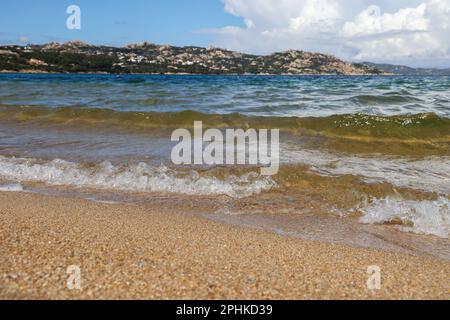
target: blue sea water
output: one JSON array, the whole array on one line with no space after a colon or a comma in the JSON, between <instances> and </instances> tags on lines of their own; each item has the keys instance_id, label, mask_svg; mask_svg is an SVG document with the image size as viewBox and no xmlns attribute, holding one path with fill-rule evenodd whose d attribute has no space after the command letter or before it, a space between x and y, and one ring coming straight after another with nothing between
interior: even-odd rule
<instances>
[{"instance_id":1,"label":"blue sea water","mask_svg":"<svg viewBox=\"0 0 450 320\"><path fill-rule=\"evenodd\" d=\"M450 117L450 77L354 76L277 76L157 75L76 75L31 74L0 74L0 105L24 106L107 108L119 111L145 111L168 112L190 110L206 113L240 113L245 115L272 116L318 117L339 114L361 113L375 115L390 115L424 113L432 112L443 117Z\"/></svg>"}]
</instances>

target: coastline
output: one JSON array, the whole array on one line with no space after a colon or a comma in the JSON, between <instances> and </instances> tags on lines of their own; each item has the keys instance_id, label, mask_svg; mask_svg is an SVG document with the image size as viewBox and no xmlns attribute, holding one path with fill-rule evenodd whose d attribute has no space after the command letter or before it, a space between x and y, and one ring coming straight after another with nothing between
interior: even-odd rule
<instances>
[{"instance_id":1,"label":"coastline","mask_svg":"<svg viewBox=\"0 0 450 320\"><path fill-rule=\"evenodd\" d=\"M26 193L0 192L0 258L0 299L253 299L448 299L450 263L429 258L372 249L354 248L281 236L265 231L242 228L175 211L168 213L155 206L97 203L92 201ZM67 275L66 270L69 265L80 265L82 280L82 291L71 291L66 288ZM368 276L367 268L373 265L381 267L381 290L368 290L366 284Z\"/></svg>"},{"instance_id":2,"label":"coastline","mask_svg":"<svg viewBox=\"0 0 450 320\"><path fill-rule=\"evenodd\" d=\"M251 73L238 74L230 73L206 73L208 74L200 73L121 73L99 72L79 72L75 73L67 72L50 72L39 70L23 70L19 71L5 70L0 70L0 74L43 74L66 75L130 75L163 75L200 76L339 76L360 77L375 76L379 77L388 76L401 76L397 74L386 73L380 74L292 74L288 73L276 74L259 73L255 74Z\"/></svg>"}]
</instances>

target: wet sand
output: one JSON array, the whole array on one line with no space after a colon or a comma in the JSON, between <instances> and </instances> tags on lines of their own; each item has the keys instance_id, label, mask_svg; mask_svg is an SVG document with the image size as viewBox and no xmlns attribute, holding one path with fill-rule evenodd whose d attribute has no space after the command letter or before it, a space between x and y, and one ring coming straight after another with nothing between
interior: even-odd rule
<instances>
[{"instance_id":1,"label":"wet sand","mask_svg":"<svg viewBox=\"0 0 450 320\"><path fill-rule=\"evenodd\" d=\"M278 235L262 230L249 229L213 221L174 210L169 213L161 204L149 205L106 204L83 200L23 193L0 193L0 299L7 299L367 299L448 299L450 295L450 262L403 253L351 247ZM67 268L72 265L79 266L81 271L81 290L69 290L66 283L68 279ZM381 268L381 289L369 290L366 285L368 277L367 268L375 264Z\"/></svg>"}]
</instances>

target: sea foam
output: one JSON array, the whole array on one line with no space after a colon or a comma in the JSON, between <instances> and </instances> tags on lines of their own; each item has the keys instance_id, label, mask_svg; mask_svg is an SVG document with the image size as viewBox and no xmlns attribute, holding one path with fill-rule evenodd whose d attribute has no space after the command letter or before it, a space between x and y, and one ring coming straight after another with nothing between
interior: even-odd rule
<instances>
[{"instance_id":1,"label":"sea foam","mask_svg":"<svg viewBox=\"0 0 450 320\"><path fill-rule=\"evenodd\" d=\"M143 163L128 165L114 165L107 161L93 165L80 164L59 159L48 161L41 161L36 159L16 158L9 158L0 156L0 177L8 180L41 182L55 186L65 185L69 186L137 192L164 192L194 195L223 195L238 198L254 195L270 189L275 186L275 182L268 177L262 177L254 171L240 176L231 175L223 179L212 176L202 176L195 170L179 171L163 166L156 167Z\"/></svg>"},{"instance_id":2,"label":"sea foam","mask_svg":"<svg viewBox=\"0 0 450 320\"><path fill-rule=\"evenodd\" d=\"M450 202L448 198L441 197L436 200L425 200L421 201L400 199L390 197L382 199L376 199L370 204L360 209L364 216L360 218L360 222L371 224L380 224L394 222L401 222L398 228L404 231L422 234L429 234L438 236L444 238L448 238L450 231Z\"/></svg>"}]
</instances>

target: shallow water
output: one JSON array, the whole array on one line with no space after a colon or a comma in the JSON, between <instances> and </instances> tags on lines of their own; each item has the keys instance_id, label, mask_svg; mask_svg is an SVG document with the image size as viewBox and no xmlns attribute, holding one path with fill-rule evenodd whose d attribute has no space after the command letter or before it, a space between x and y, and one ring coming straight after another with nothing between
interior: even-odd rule
<instances>
[{"instance_id":1,"label":"shallow water","mask_svg":"<svg viewBox=\"0 0 450 320\"><path fill-rule=\"evenodd\" d=\"M120 192L122 200L134 193L153 195L158 194L169 195L203 196L229 199L223 212L245 214L277 212L281 215L323 214L368 224L389 224L402 231L448 238L450 226L450 77L239 76L194 76L32 75L2 74L0 78L0 178L6 191L17 191L39 184L41 189L64 188L71 192L86 194L86 190ZM256 166L174 166L170 160L171 149L176 144L170 141L171 132L177 128L192 128L194 120L202 120L206 128L281 129L280 172L272 177L261 176Z\"/></svg>"}]
</instances>

